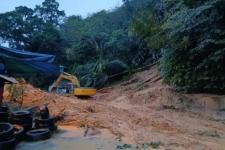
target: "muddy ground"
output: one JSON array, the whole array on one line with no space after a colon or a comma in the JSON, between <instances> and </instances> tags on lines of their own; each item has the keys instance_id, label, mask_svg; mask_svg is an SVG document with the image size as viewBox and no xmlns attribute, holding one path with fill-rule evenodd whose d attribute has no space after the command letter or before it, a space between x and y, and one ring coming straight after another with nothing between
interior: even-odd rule
<instances>
[{"instance_id":1,"label":"muddy ground","mask_svg":"<svg viewBox=\"0 0 225 150\"><path fill-rule=\"evenodd\" d=\"M26 107L45 104L49 104L49 109L53 115L63 115L64 119L59 122L60 125L67 125L79 127L85 127L107 129L119 140L123 141L123 143L136 144L141 144L153 142L159 143L158 149L185 150L225 150L225 113L222 111L225 107L225 96L212 95L208 94L184 94L177 92L171 87L163 85L156 66L153 66L145 71L134 74L130 79L118 84L100 90L96 96L88 99L81 99L71 96L59 96L54 94L50 94L35 88L27 84L24 96L23 106ZM10 99L6 91L5 98Z\"/></svg>"}]
</instances>

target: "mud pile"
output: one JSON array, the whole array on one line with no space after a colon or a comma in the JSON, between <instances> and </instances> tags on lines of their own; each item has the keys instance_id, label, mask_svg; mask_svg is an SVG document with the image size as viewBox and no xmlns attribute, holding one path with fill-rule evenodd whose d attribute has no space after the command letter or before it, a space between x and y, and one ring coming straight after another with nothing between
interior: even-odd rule
<instances>
[{"instance_id":1,"label":"mud pile","mask_svg":"<svg viewBox=\"0 0 225 150\"><path fill-rule=\"evenodd\" d=\"M212 95L206 94L184 94L177 92L171 87L163 85L156 66L152 66L150 69L145 71L134 74L130 79L114 86L105 88L99 91L97 95L89 99L79 99L70 95L69 97L46 93L29 85L26 85L26 89L24 93L23 104L26 107L45 104L49 104L49 108L52 114L56 116L64 116L64 119L59 123L62 125L70 125L78 127L85 127L102 128L107 129L113 133L118 139L128 143L139 144L153 142L160 142L160 148L175 149L216 149L220 150L224 149L225 133L225 118L223 112L218 110L223 110L225 96ZM5 97L7 100L7 91Z\"/></svg>"}]
</instances>

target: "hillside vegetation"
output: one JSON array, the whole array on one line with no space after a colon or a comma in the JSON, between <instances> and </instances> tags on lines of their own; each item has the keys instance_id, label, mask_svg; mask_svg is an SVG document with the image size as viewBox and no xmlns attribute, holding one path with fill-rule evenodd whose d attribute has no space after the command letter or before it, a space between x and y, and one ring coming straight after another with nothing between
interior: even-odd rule
<instances>
[{"instance_id":1,"label":"hillside vegetation","mask_svg":"<svg viewBox=\"0 0 225 150\"><path fill-rule=\"evenodd\" d=\"M225 19L225 0L123 0L122 6L109 11L102 11L89 15L86 19L79 16L66 16L64 11L59 10L59 4L54 0L45 0L42 5L38 6L34 9L21 6L10 12L0 14L0 37L2 41L9 43L10 47L25 49L37 52L57 54L57 64L63 64L69 72L77 75L81 81L82 86L89 86L100 87L104 86L111 76L126 71L132 73L133 69L150 64L159 60L160 71L163 78L164 82L173 86L180 90L190 92L203 92L224 93L225 87Z\"/></svg>"}]
</instances>

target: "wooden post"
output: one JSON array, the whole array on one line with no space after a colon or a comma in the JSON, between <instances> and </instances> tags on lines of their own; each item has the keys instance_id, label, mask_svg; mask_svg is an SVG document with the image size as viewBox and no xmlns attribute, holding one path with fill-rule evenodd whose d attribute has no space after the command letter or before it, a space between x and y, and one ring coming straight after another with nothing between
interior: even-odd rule
<instances>
[{"instance_id":1,"label":"wooden post","mask_svg":"<svg viewBox=\"0 0 225 150\"><path fill-rule=\"evenodd\" d=\"M3 103L3 99L4 87L4 82L1 82L0 80L0 105L1 107Z\"/></svg>"}]
</instances>

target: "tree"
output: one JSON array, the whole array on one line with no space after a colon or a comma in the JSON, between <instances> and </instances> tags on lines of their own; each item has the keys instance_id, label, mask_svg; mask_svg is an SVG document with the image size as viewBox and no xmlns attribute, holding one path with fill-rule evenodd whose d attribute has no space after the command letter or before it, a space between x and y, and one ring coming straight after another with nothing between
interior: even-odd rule
<instances>
[{"instance_id":1,"label":"tree","mask_svg":"<svg viewBox=\"0 0 225 150\"><path fill-rule=\"evenodd\" d=\"M166 47L162 50L161 68L160 66L162 76L163 76L165 82L171 85L176 87L177 89L184 90L190 92L203 92L220 93L224 93L225 87L225 68L222 66L225 66L225 30L224 26L225 26L224 20L225 16L225 0L212 0L204 1L202 0L203 5L195 5L182 11L177 11L171 15L164 25L165 30L167 34L167 39L168 39Z\"/></svg>"},{"instance_id":2,"label":"tree","mask_svg":"<svg viewBox=\"0 0 225 150\"><path fill-rule=\"evenodd\" d=\"M59 49L62 40L60 34L58 30L58 25L62 22L60 22L65 15L64 11L58 10L59 4L54 0L45 0L41 6L36 6L35 10L23 6L17 7L13 11L1 14L0 15L0 37L4 43L8 43L10 47L21 49L26 49L35 51L44 50L48 50L55 51Z\"/></svg>"},{"instance_id":3,"label":"tree","mask_svg":"<svg viewBox=\"0 0 225 150\"><path fill-rule=\"evenodd\" d=\"M0 15L0 37L1 37L3 41L8 42L11 47L22 48L27 47L30 43L30 41L35 33L35 32L39 31L41 27L39 25L41 21L37 17L33 16L33 10L29 8L22 6L18 7L16 7L14 11L9 12L1 14Z\"/></svg>"},{"instance_id":4,"label":"tree","mask_svg":"<svg viewBox=\"0 0 225 150\"><path fill-rule=\"evenodd\" d=\"M45 26L44 24L43 30L42 32L34 34L34 35L31 40L28 49L30 50L37 51L41 51L45 50L46 51L55 51L60 50L60 47L62 39L60 34L58 30L54 28L55 27L50 24L46 24Z\"/></svg>"},{"instance_id":5,"label":"tree","mask_svg":"<svg viewBox=\"0 0 225 150\"><path fill-rule=\"evenodd\" d=\"M64 11L60 11L59 8L59 3L55 0L46 0L41 4L43 5L39 6L37 5L35 9L34 8L35 14L36 15L40 18L46 23L53 24L51 25L57 26L62 23L62 21L65 15L65 12Z\"/></svg>"},{"instance_id":6,"label":"tree","mask_svg":"<svg viewBox=\"0 0 225 150\"><path fill-rule=\"evenodd\" d=\"M75 44L81 40L83 36L85 31L86 31L85 24L84 20L80 17L82 16L72 16L65 18L64 22L61 26L60 24L60 32L63 38L66 45L67 46L73 46L71 45Z\"/></svg>"}]
</instances>

